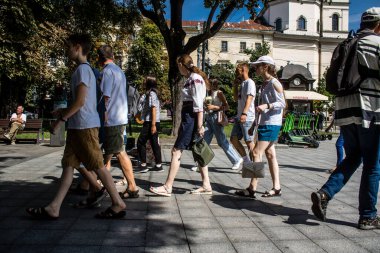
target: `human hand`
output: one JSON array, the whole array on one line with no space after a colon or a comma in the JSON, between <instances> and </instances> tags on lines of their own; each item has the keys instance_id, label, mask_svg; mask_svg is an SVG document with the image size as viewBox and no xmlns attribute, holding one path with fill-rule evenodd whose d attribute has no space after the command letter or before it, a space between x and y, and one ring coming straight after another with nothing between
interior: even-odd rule
<instances>
[{"instance_id":1,"label":"human hand","mask_svg":"<svg viewBox=\"0 0 380 253\"><path fill-rule=\"evenodd\" d=\"M209 104L206 106L208 111L214 110L216 106Z\"/></svg>"},{"instance_id":2,"label":"human hand","mask_svg":"<svg viewBox=\"0 0 380 253\"><path fill-rule=\"evenodd\" d=\"M202 138L204 136L205 130L203 126L202 125L199 129L198 127L198 133Z\"/></svg>"},{"instance_id":3,"label":"human hand","mask_svg":"<svg viewBox=\"0 0 380 253\"><path fill-rule=\"evenodd\" d=\"M268 110L268 108L267 104L262 104L258 106L257 105L256 109L258 112L262 112L266 110L267 108Z\"/></svg>"},{"instance_id":4,"label":"human hand","mask_svg":"<svg viewBox=\"0 0 380 253\"><path fill-rule=\"evenodd\" d=\"M242 114L240 117L240 121L241 123L245 123L247 118L247 115Z\"/></svg>"},{"instance_id":5,"label":"human hand","mask_svg":"<svg viewBox=\"0 0 380 253\"><path fill-rule=\"evenodd\" d=\"M151 134L154 135L157 131L157 129L155 125L152 125L151 128Z\"/></svg>"}]
</instances>

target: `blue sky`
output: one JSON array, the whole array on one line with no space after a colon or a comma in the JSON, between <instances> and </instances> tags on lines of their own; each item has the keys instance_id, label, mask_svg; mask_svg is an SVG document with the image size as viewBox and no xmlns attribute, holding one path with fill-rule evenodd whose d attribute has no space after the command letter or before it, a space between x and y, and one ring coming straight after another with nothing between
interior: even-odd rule
<instances>
[{"instance_id":1,"label":"blue sky","mask_svg":"<svg viewBox=\"0 0 380 253\"><path fill-rule=\"evenodd\" d=\"M359 28L361 13L367 9L376 6L380 6L380 0L350 0L350 6L349 29L355 29L355 30ZM183 20L206 20L208 15L209 9L205 9L203 6L203 0L185 0L183 11ZM236 22L244 20L249 18L248 10L242 9L233 12L227 20L229 22ZM167 10L167 18L170 19L170 10Z\"/></svg>"}]
</instances>

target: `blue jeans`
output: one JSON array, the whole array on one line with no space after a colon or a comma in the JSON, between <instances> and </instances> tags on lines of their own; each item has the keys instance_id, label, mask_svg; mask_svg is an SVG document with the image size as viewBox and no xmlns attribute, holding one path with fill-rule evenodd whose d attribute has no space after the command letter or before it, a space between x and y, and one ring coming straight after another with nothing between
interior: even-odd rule
<instances>
[{"instance_id":1,"label":"blue jeans","mask_svg":"<svg viewBox=\"0 0 380 253\"><path fill-rule=\"evenodd\" d=\"M338 166L342 163L344 154L344 140L342 132L340 132L340 134L337 140L336 141L336 145L335 143L337 155L337 161L336 166Z\"/></svg>"},{"instance_id":2,"label":"blue jeans","mask_svg":"<svg viewBox=\"0 0 380 253\"><path fill-rule=\"evenodd\" d=\"M343 188L353 174L361 164L363 161L363 169L361 179L359 194L359 213L361 219L375 218L377 215L376 203L377 205L377 197L379 188L380 172L379 157L380 159L380 127L371 123L370 128L364 128L360 125L351 124L341 127L341 133L343 134L344 142L344 147L346 152L346 156L342 162L332 174L320 190L324 191L330 199Z\"/></svg>"},{"instance_id":3,"label":"blue jeans","mask_svg":"<svg viewBox=\"0 0 380 253\"><path fill-rule=\"evenodd\" d=\"M218 145L223 149L228 158L231 162L232 164L236 164L241 158L239 154L238 153L228 141L224 132L224 127L221 125L217 123L217 113L206 114L206 125L207 129L204 136L205 141L209 144L210 144L214 134L217 140Z\"/></svg>"}]
</instances>

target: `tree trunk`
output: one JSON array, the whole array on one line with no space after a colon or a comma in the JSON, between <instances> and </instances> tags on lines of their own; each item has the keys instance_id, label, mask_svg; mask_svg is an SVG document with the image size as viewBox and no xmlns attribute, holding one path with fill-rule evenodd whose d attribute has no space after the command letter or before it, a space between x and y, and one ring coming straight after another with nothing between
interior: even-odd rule
<instances>
[{"instance_id":1,"label":"tree trunk","mask_svg":"<svg viewBox=\"0 0 380 253\"><path fill-rule=\"evenodd\" d=\"M177 135L179 126L181 121L182 96L181 90L183 86L183 82L181 81L182 79L177 66L176 60L178 53L176 56L172 55L169 55L169 81L171 93L172 101L172 111L173 109L172 120L173 126L172 131L172 135L175 136Z\"/></svg>"}]
</instances>

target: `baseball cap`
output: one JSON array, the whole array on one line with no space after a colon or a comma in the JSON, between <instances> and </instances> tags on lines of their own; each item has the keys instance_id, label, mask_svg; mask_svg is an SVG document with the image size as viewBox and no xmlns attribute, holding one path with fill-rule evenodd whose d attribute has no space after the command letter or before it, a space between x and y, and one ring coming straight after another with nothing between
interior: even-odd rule
<instances>
[{"instance_id":1,"label":"baseball cap","mask_svg":"<svg viewBox=\"0 0 380 253\"><path fill-rule=\"evenodd\" d=\"M248 63L254 65L257 64L264 63L266 64L275 65L275 63L272 57L268 56L260 56L262 57L258 58L258 60L254 62L250 62Z\"/></svg>"},{"instance_id":2,"label":"baseball cap","mask_svg":"<svg viewBox=\"0 0 380 253\"><path fill-rule=\"evenodd\" d=\"M362 14L361 18L361 22L363 23L368 22L372 22L379 21L380 19L380 7L373 7L369 9L368 9Z\"/></svg>"}]
</instances>

